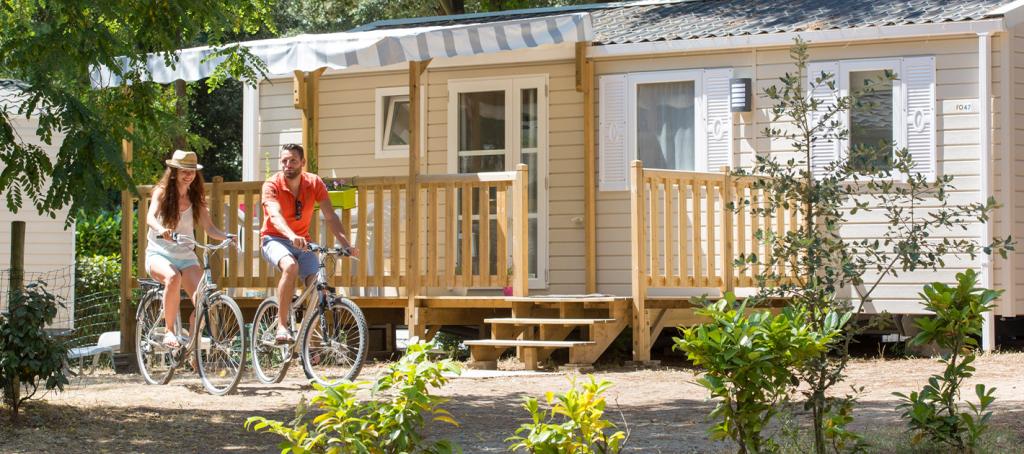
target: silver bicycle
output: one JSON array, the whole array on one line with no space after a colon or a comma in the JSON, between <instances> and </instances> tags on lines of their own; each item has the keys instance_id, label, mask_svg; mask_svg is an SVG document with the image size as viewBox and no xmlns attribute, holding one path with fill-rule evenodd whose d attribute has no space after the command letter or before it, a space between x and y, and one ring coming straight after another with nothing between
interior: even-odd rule
<instances>
[{"instance_id":1,"label":"silver bicycle","mask_svg":"<svg viewBox=\"0 0 1024 454\"><path fill-rule=\"evenodd\" d=\"M368 331L365 317L357 305L327 283L325 262L328 257L351 257L348 249L340 247L324 248L312 243L306 249L318 254L319 266L314 285L307 287L299 297L293 300L289 312L289 322L291 330L299 333L298 340L290 345L280 345L275 342L280 306L276 297L267 298L259 305L253 323L253 332L251 336L252 363L257 379L264 384L278 383L283 380L294 357L298 354L307 378L325 386L331 386L343 380L352 380L358 375L366 358L368 347Z\"/></svg>"},{"instance_id":2,"label":"silver bicycle","mask_svg":"<svg viewBox=\"0 0 1024 454\"><path fill-rule=\"evenodd\" d=\"M164 288L163 284L151 279L139 279L144 293L137 309L136 342L136 355L140 372L149 384L167 384L177 369L192 355L194 367L207 391L216 395L228 394L235 390L243 374L246 352L245 329L241 311L233 299L219 291L213 280L210 268L210 254L233 245L234 235L218 244L199 244L193 238L183 235L173 234L172 239L180 244L191 244L203 250L204 273L196 291L197 299L194 303L196 316L192 332L185 339L179 338L182 347L169 350L162 342L166 329L164 318L163 298ZM175 333L182 333L180 313L175 324Z\"/></svg>"}]
</instances>

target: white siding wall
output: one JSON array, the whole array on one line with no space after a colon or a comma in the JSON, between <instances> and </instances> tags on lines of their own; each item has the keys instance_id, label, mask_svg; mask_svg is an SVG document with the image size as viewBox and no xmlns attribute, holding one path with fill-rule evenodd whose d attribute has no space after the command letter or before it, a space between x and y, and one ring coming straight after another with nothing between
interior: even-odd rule
<instances>
[{"instance_id":1,"label":"white siding wall","mask_svg":"<svg viewBox=\"0 0 1024 454\"><path fill-rule=\"evenodd\" d=\"M953 107L963 101L971 101L977 107L977 38L935 39L926 41L882 42L859 44L811 46L811 61L936 55L938 169L940 174L953 175L957 189L952 198L957 203L980 201L978 112L956 113ZM778 80L785 72L794 70L786 48L738 51L598 61L596 68L597 75L640 71L711 68L731 66L757 76L754 86L757 93L772 85L779 84ZM628 294L630 286L630 270L629 205L627 192L598 192L598 270L599 292ZM947 267L937 272L923 271L905 274L880 286L874 296L878 301L877 307L909 313L918 310L915 297L925 283L937 280L952 281L955 273L978 264L965 257L950 257ZM769 125L769 100L755 96L755 112L735 115L735 149L739 154L739 165L750 166L756 153L772 153L781 157L793 151L787 142L770 140L762 136L763 129ZM856 215L843 231L846 236L855 238L875 236L884 228L881 212ZM948 232L950 236L978 236L981 230L979 225L970 225L968 232Z\"/></svg>"},{"instance_id":2,"label":"white siding wall","mask_svg":"<svg viewBox=\"0 0 1024 454\"><path fill-rule=\"evenodd\" d=\"M65 229L64 225L68 212L66 208L59 211L54 218L38 214L30 203L26 203L16 214L7 209L6 200L0 198L0 269L8 270L11 262L11 221L25 221L26 225L24 262L26 274L55 272L55 282L48 282L50 289L64 298L68 303L67 307L59 312L52 326L60 328L69 328L73 306L74 288L73 267L75 259L74 224ZM36 122L16 117L13 121L16 134L27 141L44 147L52 157L56 154L57 146L49 146L42 143L35 134ZM0 310L6 310L6 294L0 298ZM3 288L7 288L9 283L4 281ZM4 273L2 278L7 280L8 274ZM59 144L60 138L56 137L54 141Z\"/></svg>"}]
</instances>

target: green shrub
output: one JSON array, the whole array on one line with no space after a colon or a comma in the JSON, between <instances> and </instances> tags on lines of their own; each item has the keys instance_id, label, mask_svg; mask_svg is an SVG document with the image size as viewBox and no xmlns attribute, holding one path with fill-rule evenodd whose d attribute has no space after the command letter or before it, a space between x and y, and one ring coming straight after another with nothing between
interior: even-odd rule
<instances>
[{"instance_id":1,"label":"green shrub","mask_svg":"<svg viewBox=\"0 0 1024 454\"><path fill-rule=\"evenodd\" d=\"M109 255L79 256L76 262L75 277L75 295L82 297L100 293L118 292L120 288L121 258L119 253Z\"/></svg>"},{"instance_id":2,"label":"green shrub","mask_svg":"<svg viewBox=\"0 0 1024 454\"><path fill-rule=\"evenodd\" d=\"M43 328L52 321L63 304L51 293L46 290L44 281L27 284L23 290L12 292L8 314L0 314L0 386L2 390L4 403L11 408L11 422L17 422L20 407L25 401L34 397L41 387L46 390L62 389L68 381L63 372L63 365L66 359L66 350L62 344L44 332ZM28 394L22 394L23 390L28 390Z\"/></svg>"},{"instance_id":3,"label":"green shrub","mask_svg":"<svg viewBox=\"0 0 1024 454\"><path fill-rule=\"evenodd\" d=\"M110 256L121 253L121 213L117 211L101 211L92 213L81 212L76 218L75 243L77 257L104 256Z\"/></svg>"},{"instance_id":4,"label":"green shrub","mask_svg":"<svg viewBox=\"0 0 1024 454\"><path fill-rule=\"evenodd\" d=\"M457 448L448 441L442 440L429 445L420 434L426 423L424 415L431 415L433 420L458 425L448 412L439 406L448 399L431 395L430 388L439 388L449 381L444 372L460 373L459 365L449 360L433 362L428 358L433 343L416 342L408 345L405 355L370 386L371 398L362 402L356 398L357 391L369 384L345 382L333 387L313 386L322 393L313 398L312 405L323 412L310 421L307 417L307 406L301 401L294 422L285 423L256 416L248 418L245 424L247 430L274 433L286 439L280 445L282 452L309 453L370 453L375 454L408 453L439 453L454 452Z\"/></svg>"},{"instance_id":5,"label":"green shrub","mask_svg":"<svg viewBox=\"0 0 1024 454\"><path fill-rule=\"evenodd\" d=\"M718 421L709 431L713 440L731 439L738 444L740 453L771 451L778 449L775 442L761 434L785 401L797 380L792 371L798 365L825 352L832 341L839 333L846 320L834 312L820 331L804 323L806 309L799 305L787 306L777 316L766 310L748 313L744 304L736 307L733 295L727 293L726 298L697 310L696 314L710 318L709 322L682 330L684 338L675 338L675 348L684 351L693 364L705 368L705 373L697 382L709 390L717 405L708 416Z\"/></svg>"},{"instance_id":6,"label":"green shrub","mask_svg":"<svg viewBox=\"0 0 1024 454\"><path fill-rule=\"evenodd\" d=\"M603 418L606 404L603 394L611 386L610 382L603 380L599 382L592 376L588 376L589 381L577 387L575 377L570 377L570 389L564 393L547 393L545 397L550 410L546 411L540 409L538 402L535 398L529 396L523 406L531 415L532 423L523 424L507 441L515 442L508 448L512 451L524 450L533 453L565 453L570 454L619 453L628 437L624 431L617 431L609 434L605 431L615 430L616 426Z\"/></svg>"},{"instance_id":7,"label":"green shrub","mask_svg":"<svg viewBox=\"0 0 1024 454\"><path fill-rule=\"evenodd\" d=\"M993 395L995 388L987 388L982 383L974 386L979 403L967 402L970 411L962 411L958 405L961 384L976 372L972 364L978 344L974 336L981 336L984 313L992 310L993 302L1003 292L976 287L978 276L972 269L957 275L957 287L951 287L942 283L935 283L925 286L922 295L926 309L933 312L935 316L916 319L921 332L912 339L912 344L919 345L933 342L946 352L939 361L947 366L942 375L932 375L921 392L911 392L909 396L901 393L893 393L903 401L898 408L914 434L915 443L927 438L934 442L948 445L958 452L973 453L983 433L987 430L992 413L987 410L995 399Z\"/></svg>"}]
</instances>

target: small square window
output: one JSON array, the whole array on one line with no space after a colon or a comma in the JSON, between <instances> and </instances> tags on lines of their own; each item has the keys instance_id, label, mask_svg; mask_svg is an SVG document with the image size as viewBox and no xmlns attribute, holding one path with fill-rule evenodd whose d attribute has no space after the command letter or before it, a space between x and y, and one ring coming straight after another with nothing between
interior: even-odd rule
<instances>
[{"instance_id":1,"label":"small square window","mask_svg":"<svg viewBox=\"0 0 1024 454\"><path fill-rule=\"evenodd\" d=\"M409 101L408 96L389 96L385 97L386 113L385 111L386 125L383 132L385 150L395 147L403 149L407 149L409 142Z\"/></svg>"},{"instance_id":2,"label":"small square window","mask_svg":"<svg viewBox=\"0 0 1024 454\"><path fill-rule=\"evenodd\" d=\"M390 87L376 89L374 144L375 159L394 159L407 158L410 144L410 134L411 106L407 87Z\"/></svg>"}]
</instances>

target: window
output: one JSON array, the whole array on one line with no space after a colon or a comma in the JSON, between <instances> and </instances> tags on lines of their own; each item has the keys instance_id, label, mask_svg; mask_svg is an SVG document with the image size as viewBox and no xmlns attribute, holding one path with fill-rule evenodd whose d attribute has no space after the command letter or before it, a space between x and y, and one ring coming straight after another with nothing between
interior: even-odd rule
<instances>
[{"instance_id":1,"label":"window","mask_svg":"<svg viewBox=\"0 0 1024 454\"><path fill-rule=\"evenodd\" d=\"M669 82L638 84L636 88L636 145L637 157L644 163L643 167L680 170L696 170L695 81L690 81Z\"/></svg>"},{"instance_id":2,"label":"window","mask_svg":"<svg viewBox=\"0 0 1024 454\"><path fill-rule=\"evenodd\" d=\"M732 68L717 68L601 75L599 82L600 99L599 152L599 188L603 191L620 191L629 189L629 161L640 159L647 168L708 172L718 172L722 166L733 166L733 152L732 115L729 105L729 80L733 74Z\"/></svg>"},{"instance_id":3,"label":"window","mask_svg":"<svg viewBox=\"0 0 1024 454\"><path fill-rule=\"evenodd\" d=\"M375 124L375 157L379 159L396 158L404 158L408 156L409 138L410 105L407 87L395 87L376 89Z\"/></svg>"},{"instance_id":4,"label":"window","mask_svg":"<svg viewBox=\"0 0 1024 454\"><path fill-rule=\"evenodd\" d=\"M629 142L631 159L640 159L646 168L695 171L706 169L706 155L699 145L698 119L703 115L698 112L698 99L702 95L700 82L702 71L668 71L628 74L628 101L630 110L628 132L631 136Z\"/></svg>"},{"instance_id":5,"label":"window","mask_svg":"<svg viewBox=\"0 0 1024 454\"><path fill-rule=\"evenodd\" d=\"M847 154L848 160L854 168L866 172L893 169L894 145L901 143L899 126L902 113L899 102L899 82L891 77L900 70L900 61L894 60L840 61L839 68L840 74L839 81L841 96L849 96L855 101L845 120L850 135L846 144L839 144Z\"/></svg>"}]
</instances>

